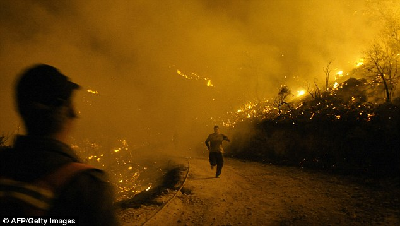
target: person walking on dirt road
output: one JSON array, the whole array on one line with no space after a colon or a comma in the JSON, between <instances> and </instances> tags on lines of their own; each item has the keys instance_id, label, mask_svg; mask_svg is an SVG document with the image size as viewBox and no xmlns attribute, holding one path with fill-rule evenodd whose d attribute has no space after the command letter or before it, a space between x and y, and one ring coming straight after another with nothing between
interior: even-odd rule
<instances>
[{"instance_id":1,"label":"person walking on dirt road","mask_svg":"<svg viewBox=\"0 0 400 226\"><path fill-rule=\"evenodd\" d=\"M209 153L209 160L211 167L212 170L216 166L217 166L216 171L216 175L217 179L220 176L223 165L223 158L222 151L223 153L222 143L224 140L230 142L229 138L223 134L219 134L219 128L218 126L214 126L214 133L210 134L205 142L206 146L208 147Z\"/></svg>"}]
</instances>

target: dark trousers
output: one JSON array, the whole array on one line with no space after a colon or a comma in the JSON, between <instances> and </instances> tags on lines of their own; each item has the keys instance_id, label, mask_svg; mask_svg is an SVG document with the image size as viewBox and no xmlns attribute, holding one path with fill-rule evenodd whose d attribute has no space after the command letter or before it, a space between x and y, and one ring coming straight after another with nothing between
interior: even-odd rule
<instances>
[{"instance_id":1,"label":"dark trousers","mask_svg":"<svg viewBox=\"0 0 400 226\"><path fill-rule=\"evenodd\" d=\"M216 174L216 176L218 176L222 173L221 172L223 165L223 158L222 153L218 152L209 152L209 161L212 166L213 166L217 165Z\"/></svg>"}]
</instances>

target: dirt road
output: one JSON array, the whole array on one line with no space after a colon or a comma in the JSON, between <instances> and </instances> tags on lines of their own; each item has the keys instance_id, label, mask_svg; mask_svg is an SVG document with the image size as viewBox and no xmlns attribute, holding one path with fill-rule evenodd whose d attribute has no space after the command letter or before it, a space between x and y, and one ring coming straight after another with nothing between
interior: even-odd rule
<instances>
[{"instance_id":1,"label":"dirt road","mask_svg":"<svg viewBox=\"0 0 400 226\"><path fill-rule=\"evenodd\" d=\"M166 206L156 213L156 209L161 207L145 207L125 210L122 222L128 225L244 225L400 225L400 193L399 186L394 186L393 181L367 182L359 183L354 181L349 177L331 175L315 172L305 172L298 168L283 167L226 159L221 178L214 178L215 172L211 170L207 159L191 159L188 177L181 192L168 202Z\"/></svg>"}]
</instances>

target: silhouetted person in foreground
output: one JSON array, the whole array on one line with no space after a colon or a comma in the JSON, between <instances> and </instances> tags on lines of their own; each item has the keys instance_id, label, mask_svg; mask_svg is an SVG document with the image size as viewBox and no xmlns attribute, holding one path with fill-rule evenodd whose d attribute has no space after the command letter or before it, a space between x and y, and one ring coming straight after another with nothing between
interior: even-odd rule
<instances>
[{"instance_id":1,"label":"silhouetted person in foreground","mask_svg":"<svg viewBox=\"0 0 400 226\"><path fill-rule=\"evenodd\" d=\"M216 165L217 167L216 171L216 175L217 179L220 176L223 165L223 158L222 151L223 153L222 143L224 140L230 142L230 141L227 136L224 135L219 133L219 127L215 125L214 129L214 133L210 134L205 142L206 146L208 147L209 153L209 160L211 167L212 170Z\"/></svg>"},{"instance_id":2,"label":"silhouetted person in foreground","mask_svg":"<svg viewBox=\"0 0 400 226\"><path fill-rule=\"evenodd\" d=\"M74 91L80 89L78 85L72 82L56 68L48 65L36 65L23 72L16 84L16 100L18 112L23 120L27 134L17 136L13 147L5 149L0 151L0 215L8 217L39 216L46 216L55 219L70 217L77 217L79 225L118 225L113 206L113 192L104 172L85 164L80 163L76 153L65 143L74 122L77 117L72 99Z\"/></svg>"}]
</instances>

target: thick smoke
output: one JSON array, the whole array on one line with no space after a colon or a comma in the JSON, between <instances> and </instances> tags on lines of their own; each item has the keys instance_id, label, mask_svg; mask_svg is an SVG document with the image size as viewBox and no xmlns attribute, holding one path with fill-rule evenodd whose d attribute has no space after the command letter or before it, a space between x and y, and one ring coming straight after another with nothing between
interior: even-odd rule
<instances>
[{"instance_id":1,"label":"thick smoke","mask_svg":"<svg viewBox=\"0 0 400 226\"><path fill-rule=\"evenodd\" d=\"M371 21L365 12L365 1L326 0L301 1L222 1L208 0L134 1L123 0L117 1L19 1L8 0L0 2L0 52L1 64L0 117L1 133L14 132L20 124L13 105L13 83L17 74L25 67L38 62L52 64L85 88L77 94L77 104L81 114L75 133L76 137L87 137L93 139L127 139L134 143L168 143L176 133L182 143L203 141L207 133L212 133L212 117L217 117L235 109L246 101L274 97L280 86L284 84L295 89L303 87L315 78L324 81L322 68L330 61L339 69L351 68L376 32ZM187 75L195 74L201 79L187 79L178 74L177 69ZM87 89L96 90L98 94L86 93ZM210 79L214 86L208 86L205 78Z\"/></svg>"}]
</instances>

